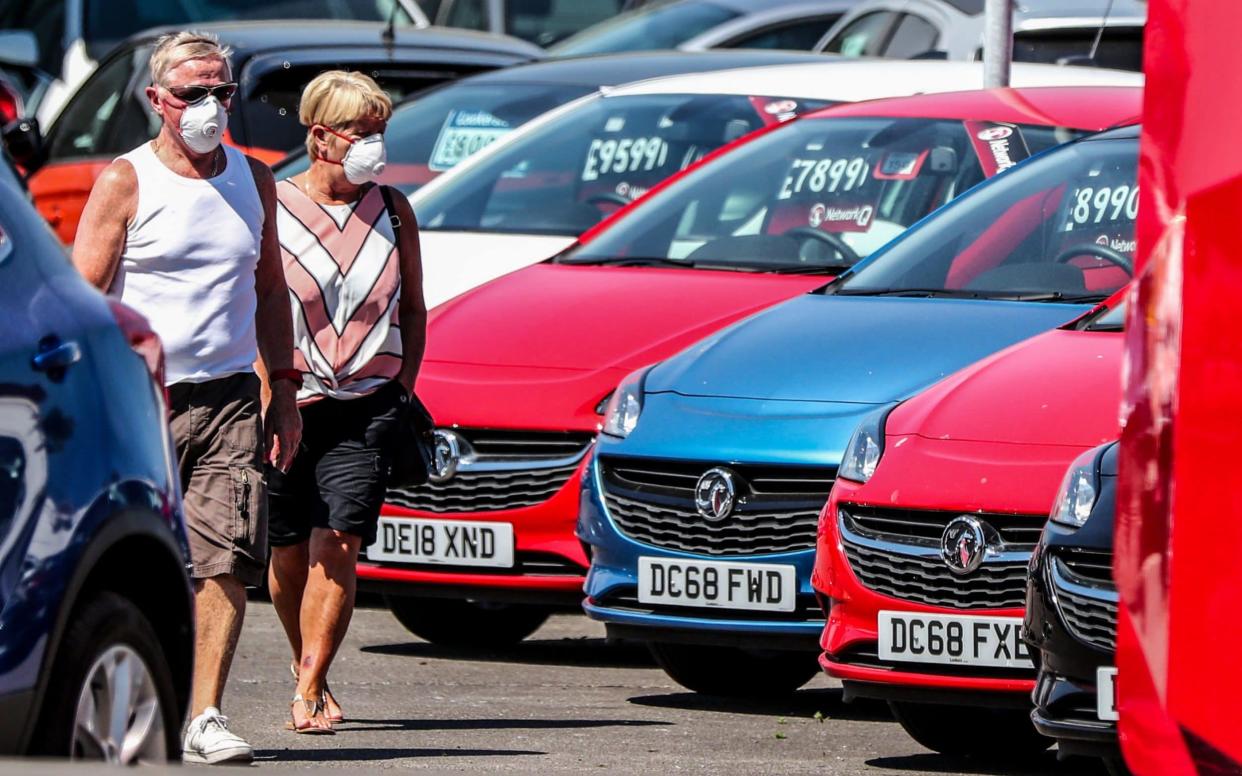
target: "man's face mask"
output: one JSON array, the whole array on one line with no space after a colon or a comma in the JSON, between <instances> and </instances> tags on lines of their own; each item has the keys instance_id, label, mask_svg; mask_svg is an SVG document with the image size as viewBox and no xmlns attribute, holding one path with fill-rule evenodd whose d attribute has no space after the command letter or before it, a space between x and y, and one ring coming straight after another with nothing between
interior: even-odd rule
<instances>
[{"instance_id":1,"label":"man's face mask","mask_svg":"<svg viewBox=\"0 0 1242 776\"><path fill-rule=\"evenodd\" d=\"M237 84L232 82L212 85L194 85L164 88L173 96L184 103L179 124L179 133L186 146L196 153L203 154L214 151L221 143L227 123L227 109L224 104L236 93Z\"/></svg>"}]
</instances>

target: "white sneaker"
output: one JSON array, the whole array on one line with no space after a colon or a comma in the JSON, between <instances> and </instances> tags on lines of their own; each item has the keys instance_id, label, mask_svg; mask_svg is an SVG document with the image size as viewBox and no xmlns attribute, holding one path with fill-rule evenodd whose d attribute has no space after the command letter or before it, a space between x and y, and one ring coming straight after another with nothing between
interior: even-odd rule
<instances>
[{"instance_id":1,"label":"white sneaker","mask_svg":"<svg viewBox=\"0 0 1242 776\"><path fill-rule=\"evenodd\" d=\"M209 706L205 711L189 723L183 742L183 761L191 763L211 764L249 762L253 760L253 749L247 742L229 730L227 718L220 714L219 710Z\"/></svg>"}]
</instances>

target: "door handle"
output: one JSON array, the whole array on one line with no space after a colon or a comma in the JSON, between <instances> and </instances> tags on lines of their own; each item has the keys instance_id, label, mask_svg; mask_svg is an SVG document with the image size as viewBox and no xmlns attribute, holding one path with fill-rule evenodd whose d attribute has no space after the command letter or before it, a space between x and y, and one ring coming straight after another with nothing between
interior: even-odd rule
<instances>
[{"instance_id":1,"label":"door handle","mask_svg":"<svg viewBox=\"0 0 1242 776\"><path fill-rule=\"evenodd\" d=\"M82 350L78 343L73 341L63 342L52 339L41 344L40 351L32 359L32 366L35 370L45 372L61 372L79 361L82 357Z\"/></svg>"}]
</instances>

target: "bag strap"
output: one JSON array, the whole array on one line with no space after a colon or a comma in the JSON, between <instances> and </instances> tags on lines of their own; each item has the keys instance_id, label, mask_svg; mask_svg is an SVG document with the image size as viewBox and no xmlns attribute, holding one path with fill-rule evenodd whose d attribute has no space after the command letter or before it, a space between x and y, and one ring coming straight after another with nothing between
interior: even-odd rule
<instances>
[{"instance_id":1,"label":"bag strap","mask_svg":"<svg viewBox=\"0 0 1242 776\"><path fill-rule=\"evenodd\" d=\"M401 229L402 223L400 218L396 213L393 206L393 201L390 187L382 184L376 184L379 186L381 195L383 201L392 226L394 236L394 240L399 249L401 239Z\"/></svg>"}]
</instances>

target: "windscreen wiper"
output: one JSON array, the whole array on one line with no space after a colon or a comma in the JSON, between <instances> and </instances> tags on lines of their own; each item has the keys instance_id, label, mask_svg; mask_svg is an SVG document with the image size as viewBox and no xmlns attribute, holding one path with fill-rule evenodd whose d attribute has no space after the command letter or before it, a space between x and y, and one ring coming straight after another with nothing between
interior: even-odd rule
<instances>
[{"instance_id":1,"label":"windscreen wiper","mask_svg":"<svg viewBox=\"0 0 1242 776\"><path fill-rule=\"evenodd\" d=\"M659 257L642 257L614 256L612 257L594 257L562 260L557 263L568 265L625 266L663 266L685 268L693 268L697 266L695 262Z\"/></svg>"},{"instance_id":2,"label":"windscreen wiper","mask_svg":"<svg viewBox=\"0 0 1242 776\"><path fill-rule=\"evenodd\" d=\"M998 292L993 292L987 296L1005 301L1045 302L1080 303L1099 303L1108 298L1108 294L1067 294L1063 292L1037 292L1005 294Z\"/></svg>"},{"instance_id":3,"label":"windscreen wiper","mask_svg":"<svg viewBox=\"0 0 1242 776\"><path fill-rule=\"evenodd\" d=\"M901 288L879 289L858 289L842 288L836 292L837 295L850 296L884 296L938 298L968 298L973 299L984 298L987 296L980 292L957 289L931 288Z\"/></svg>"},{"instance_id":4,"label":"windscreen wiper","mask_svg":"<svg viewBox=\"0 0 1242 776\"><path fill-rule=\"evenodd\" d=\"M771 267L756 267L757 271L773 274L796 275L836 275L849 269L851 265L802 265L779 265Z\"/></svg>"}]
</instances>

